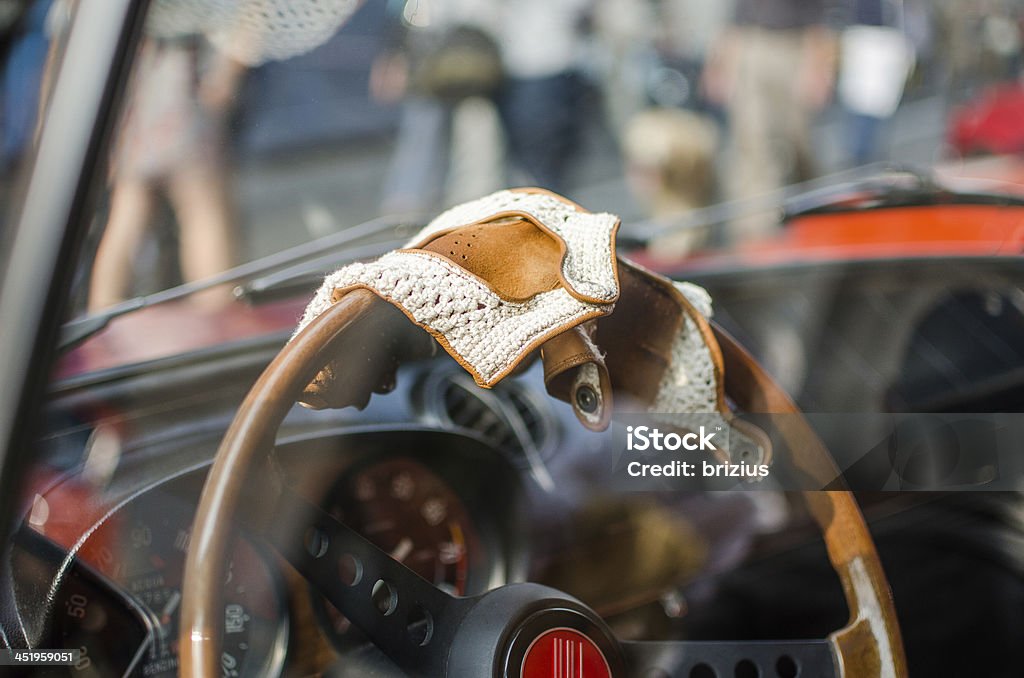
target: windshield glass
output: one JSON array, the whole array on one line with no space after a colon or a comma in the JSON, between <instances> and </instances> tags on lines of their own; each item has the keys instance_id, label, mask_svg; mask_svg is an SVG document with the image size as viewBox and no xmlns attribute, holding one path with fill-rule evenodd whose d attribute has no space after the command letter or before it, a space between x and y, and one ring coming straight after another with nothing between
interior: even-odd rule
<instances>
[{"instance_id":1,"label":"windshield glass","mask_svg":"<svg viewBox=\"0 0 1024 678\"><path fill-rule=\"evenodd\" d=\"M976 4L820 2L778 16L751 3L658 2L564 2L555 4L393 0L389 2L342 3L320 15L229 12L218 3L154 3L134 59L114 141L105 156L108 181L80 266L67 341L71 346L105 326L80 322L175 299L209 311L313 289L317 278L349 260L394 248L445 207L515 184L554 189L592 210L622 216L621 246L645 263L675 271L718 256L769 246L779 258L796 257L807 243L781 226L794 216L832 205L928 203L963 176L997 181L959 186L973 195L1019 193L1020 165L964 168L962 158L1011 149L1017 140L986 121L989 109L1014 105L1020 60L998 43L982 42L982 51L959 47L986 33ZM894 242L919 239L892 229L866 237ZM996 249L1012 237L1005 228L987 238L981 248ZM848 244L843 234L820 232L817 244ZM519 36L538 31L544 40L526 43Z\"/></svg>"},{"instance_id":2,"label":"windshield glass","mask_svg":"<svg viewBox=\"0 0 1024 678\"><path fill-rule=\"evenodd\" d=\"M205 279L249 261L355 225L380 213L373 196L383 168L363 162L369 156L361 144L378 150L394 126L394 113L372 102L367 89L368 72L383 19L381 10L364 12L336 35L337 25L350 14L353 2L302 20L301 11L272 20L249 8L230 11L213 3L153 3L135 58L110 154L108 196L95 218L91 255L86 263L89 284L76 303L77 313L97 313L130 298ZM195 296L197 302L213 307L230 300L230 285Z\"/></svg>"}]
</instances>

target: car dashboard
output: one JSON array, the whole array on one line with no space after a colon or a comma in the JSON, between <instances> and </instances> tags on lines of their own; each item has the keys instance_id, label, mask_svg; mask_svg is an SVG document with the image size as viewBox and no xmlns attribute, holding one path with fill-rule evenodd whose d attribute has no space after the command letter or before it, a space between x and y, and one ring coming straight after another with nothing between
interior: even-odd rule
<instances>
[{"instance_id":1,"label":"car dashboard","mask_svg":"<svg viewBox=\"0 0 1024 678\"><path fill-rule=\"evenodd\" d=\"M443 356L401 367L393 391L373 396L364 409L312 411L295 405L279 431L272 459L275 470L301 498L341 520L424 578L451 594L471 596L506 583L531 580L564 591L589 605L622 639L820 638L843 623L846 607L814 528L801 530L799 508L775 492L616 493L605 482L612 433L594 433L579 425L570 407L547 396L539 363L485 391L451 359ZM53 386L16 544L2 565L11 572L0 600L3 629L14 647L82 649L77 666L47 668L30 675L176 675L182 573L198 499L214 454L246 392L288 337L282 332L57 380ZM1019 262L921 260L767 268L691 279L709 288L716 301L716 318L780 378L806 412L937 411L988 411L1021 403L1020 380L992 382L992 375L1019 374L1020 353L1001 338L1022 336ZM254 482L240 510L225 591L223 675L396 675L398 670L247 524L263 498ZM964 495L962 503L932 501L926 492L860 497L883 557L898 558L910 545L934 557L900 522L899 512L945 526L944 510L987 516L993 505L1017 505L1014 495L990 492ZM912 662L928 660L927 609L931 595L919 592L918 552L889 568ZM969 371L948 375L926 367L937 350ZM842 426L818 431L833 453L854 437ZM956 548L938 554L958 573L970 572ZM799 363L777 360L772 347L798 345ZM808 586L815 590L812 608L799 613L799 602ZM792 553L782 565L771 554ZM779 621L779 609L794 611Z\"/></svg>"},{"instance_id":2,"label":"car dashboard","mask_svg":"<svg viewBox=\"0 0 1024 678\"><path fill-rule=\"evenodd\" d=\"M547 397L539 365L491 390L482 390L449 358L402 367L395 392L374 397L364 410L309 411L297 405L285 420L272 456L279 474L297 494L334 516L430 582L454 596L474 595L513 581L543 581L580 595L605 614L626 618L642 609L664 619L666 599L707 560L707 540L680 515L660 524L672 509L643 507L595 492L591 475L606 460L606 436L580 428L570 408ZM10 562L19 627L32 647L80 648L76 666L52 668L42 675L176 675L182 576L195 511L213 455L242 391L240 383L182 393L174 381L188 372L172 368L162 383L152 384L153 365L137 375L120 375L114 385L73 388L52 403L44 456ZM361 675L368 665L387 664L357 630L239 517L225 585L223 672L235 676L300 675L329 671L336 675ZM616 572L610 552L643 548L639 536L657 523L659 538L674 532L674 549L659 540L662 565L631 579ZM248 506L261 501L255 482ZM122 398L132 398L133 408L122 410Z\"/></svg>"}]
</instances>

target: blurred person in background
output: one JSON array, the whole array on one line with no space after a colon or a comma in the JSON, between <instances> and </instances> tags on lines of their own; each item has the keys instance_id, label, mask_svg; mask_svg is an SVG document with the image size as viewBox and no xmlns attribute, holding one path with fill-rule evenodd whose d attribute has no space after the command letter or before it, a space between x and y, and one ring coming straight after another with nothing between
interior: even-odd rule
<instances>
[{"instance_id":1,"label":"blurred person in background","mask_svg":"<svg viewBox=\"0 0 1024 678\"><path fill-rule=\"evenodd\" d=\"M771 192L788 184L808 180L815 175L815 159L810 138L812 118L830 99L834 82L836 45L833 32L825 25L825 0L737 0L733 20L717 41L703 73L703 85L708 98L726 108L732 144L725 185L727 198L739 200ZM729 234L732 240L741 241L768 235L776 225L772 215L736 218Z\"/></svg>"},{"instance_id":2,"label":"blurred person in background","mask_svg":"<svg viewBox=\"0 0 1024 678\"><path fill-rule=\"evenodd\" d=\"M566 168L579 150L585 88L580 70L585 28L590 12L590 0L411 0L391 6L396 13L394 44L375 62L371 77L372 96L381 103L402 103L399 133L384 190L382 209L389 213L423 213L493 190L506 183L535 185L564 192ZM492 126L487 105L492 101L498 115Z\"/></svg>"},{"instance_id":3,"label":"blurred person in background","mask_svg":"<svg viewBox=\"0 0 1024 678\"><path fill-rule=\"evenodd\" d=\"M586 85L581 68L587 30L592 19L592 0L500 0L498 40L506 75L498 100L509 155L514 167L511 183L536 185L558 192L565 192L566 171L579 151L585 117Z\"/></svg>"},{"instance_id":4,"label":"blurred person in background","mask_svg":"<svg viewBox=\"0 0 1024 678\"><path fill-rule=\"evenodd\" d=\"M649 83L652 71L659 67L655 39L659 17L656 12L654 2L636 2L632 0L602 0L596 4L593 17L594 43L600 47L592 51L590 62L599 79L604 113L614 135L621 135L630 119L649 104Z\"/></svg>"},{"instance_id":5,"label":"blurred person in background","mask_svg":"<svg viewBox=\"0 0 1024 678\"><path fill-rule=\"evenodd\" d=\"M13 3L0 4L0 18L4 23L2 49L8 54L2 76L2 145L0 149L0 161L4 173L10 172L14 163L21 155L33 137L38 121L41 82L49 48L49 35L53 32L50 2L40 2L21 10Z\"/></svg>"},{"instance_id":6,"label":"blurred person in background","mask_svg":"<svg viewBox=\"0 0 1024 678\"><path fill-rule=\"evenodd\" d=\"M1014 79L1019 68L1023 44L1024 2L1020 0L940 0L935 3L936 12L940 18L949 92L954 103L970 100L993 84Z\"/></svg>"},{"instance_id":7,"label":"blurred person in background","mask_svg":"<svg viewBox=\"0 0 1024 678\"><path fill-rule=\"evenodd\" d=\"M654 41L659 67L649 76L647 84L651 100L657 105L687 108L719 118L722 112L720 107L707 99L700 85L700 79L717 39L729 25L735 11L735 0L720 0L711 4L700 0L659 0L655 29Z\"/></svg>"},{"instance_id":8,"label":"blurred person in background","mask_svg":"<svg viewBox=\"0 0 1024 678\"><path fill-rule=\"evenodd\" d=\"M850 23L842 30L840 38L840 66L837 90L838 98L846 113L847 119L844 134L847 144L848 163L854 166L861 166L876 160L879 134L884 122L893 115L901 99L905 85L915 62L915 47L905 31L904 8L902 0L852 0Z\"/></svg>"},{"instance_id":9,"label":"blurred person in background","mask_svg":"<svg viewBox=\"0 0 1024 678\"><path fill-rule=\"evenodd\" d=\"M373 64L370 79L371 95L378 103L401 105L397 140L384 186L382 211L393 214L416 214L436 211L448 203L467 199L498 188L504 160L493 101L503 76L500 53L491 27L495 0L391 0L388 5L390 33L386 38L387 46ZM473 140L473 154L459 153L467 136Z\"/></svg>"},{"instance_id":10,"label":"blurred person in background","mask_svg":"<svg viewBox=\"0 0 1024 678\"><path fill-rule=\"evenodd\" d=\"M951 152L962 158L983 155L1024 155L1024 82L1024 68L1019 68L1014 79L989 86L970 101L960 104L952 110L948 120L947 141Z\"/></svg>"},{"instance_id":11,"label":"blurred person in background","mask_svg":"<svg viewBox=\"0 0 1024 678\"><path fill-rule=\"evenodd\" d=\"M653 240L647 250L651 256L668 260L676 259L707 245L710 236L706 226L681 230L674 228L689 212L710 205L715 185L715 158L718 147L718 134L714 121L693 112L667 108L647 110L634 116L626 127L623 140L627 179L632 193L643 206L646 216L668 234Z\"/></svg>"},{"instance_id":12,"label":"blurred person in background","mask_svg":"<svg viewBox=\"0 0 1024 678\"><path fill-rule=\"evenodd\" d=\"M713 40L721 31L732 14L732 0L710 3L699 0L648 0L642 3L631 0L601 0L594 8L594 42L600 47L592 52L591 63L600 76L605 113L612 131L619 136L625 131L633 116L650 106L711 112L698 85L701 72Z\"/></svg>"},{"instance_id":13,"label":"blurred person in background","mask_svg":"<svg viewBox=\"0 0 1024 678\"><path fill-rule=\"evenodd\" d=\"M1018 154L1024 152L1024 9L1023 0L994 0L970 2L947 0L939 5L942 30L942 37L952 108L948 120L947 134L948 152L960 157L993 154Z\"/></svg>"},{"instance_id":14,"label":"blurred person in background","mask_svg":"<svg viewBox=\"0 0 1024 678\"><path fill-rule=\"evenodd\" d=\"M108 221L99 245L91 278L88 305L90 312L121 302L132 290L135 271L133 265L156 210L158 198L165 195L177 216L181 271L184 281L200 280L230 268L234 264L235 236L227 182L224 128L229 107L245 68L218 50L210 49L202 36L190 34L171 37L149 37L143 46L136 77L130 84L130 98L121 127L120 142L113 161L113 184ZM226 289L212 289L196 300L215 306L231 299Z\"/></svg>"}]
</instances>

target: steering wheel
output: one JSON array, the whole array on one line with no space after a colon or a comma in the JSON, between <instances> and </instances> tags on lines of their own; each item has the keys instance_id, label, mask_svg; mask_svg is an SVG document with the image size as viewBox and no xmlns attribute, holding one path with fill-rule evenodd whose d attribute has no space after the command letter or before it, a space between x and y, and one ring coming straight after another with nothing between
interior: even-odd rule
<instances>
[{"instance_id":1,"label":"steering wheel","mask_svg":"<svg viewBox=\"0 0 1024 678\"><path fill-rule=\"evenodd\" d=\"M223 605L222 589L235 521L242 519L262 532L287 561L408 675L516 678L758 676L842 676L902 678L907 672L895 611L882 565L856 501L842 486L834 461L790 399L749 354L721 329L705 321L698 324L714 360L719 400L747 412L788 413L777 425L779 441L772 466L809 478L828 490L803 492L805 500L822 532L831 564L840 579L850 613L848 624L821 639L802 641L621 641L585 604L557 590L531 583L509 584L475 597L459 598L443 592L289 488L274 467L272 451L277 429L296 401L333 406L364 406L372 394L392 388L399 363L435 353L437 345L411 314L362 286L336 290L330 304L293 337L252 387L229 428L214 460L197 511L184 574L179 665L183 677L219 677ZM632 360L615 366L613 357L628 345L654 345L660 323L678 331L651 290L671 290L671 283L617 258L616 274L623 293L606 319L587 318L546 334L540 344L551 391L572 403L582 422L600 426L613 389L635 393L649 387L650 370ZM569 359L557 343L571 336L574 347L592 341L608 354L596 379L585 358ZM486 234L477 223L479 239L464 228L451 231L441 247L457 259L459 238L485 248ZM577 369L576 379L558 379L560 367ZM546 256L540 248L525 254L535 264ZM598 323L595 329L578 337L582 322ZM588 350L571 354L601 359ZM517 213L512 221L536 223ZM496 221L507 227L508 213ZM650 320L638 330L638 317ZM555 253L565 261L564 246Z\"/></svg>"}]
</instances>

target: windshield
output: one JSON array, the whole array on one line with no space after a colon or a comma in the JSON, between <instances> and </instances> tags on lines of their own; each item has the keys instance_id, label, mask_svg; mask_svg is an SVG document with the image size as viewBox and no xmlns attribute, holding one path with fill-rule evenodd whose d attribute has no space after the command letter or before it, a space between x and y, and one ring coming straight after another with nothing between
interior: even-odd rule
<instances>
[{"instance_id":1,"label":"windshield","mask_svg":"<svg viewBox=\"0 0 1024 678\"><path fill-rule=\"evenodd\" d=\"M544 17L545 45L525 48L517 36L530 17L495 3L366 2L335 32L327 25L291 58L243 44L247 38L201 29L204 19L156 2L137 52L114 144L108 151L109 189L95 222L74 315L95 314L129 299L200 280L305 242L340 233L384 214L394 224L423 222L444 207L510 185L541 185L565 194L594 211L610 211L624 218L623 236L648 240L659 233L658 256L679 258L711 248L730 248L776 234L783 187L835 175L832 183L871 174L847 171L886 160L924 168L984 149L984 131L949 130L959 105L986 92L988 84L1016 82L1016 57L986 42L977 55L943 47L963 43L979 18L971 2L943 9L916 2L881 3L878 15L858 16L857 3L811 3L813 9L778 18L721 3L560 3ZM740 43L743 35L771 29L781 20L803 35L790 49L763 48L773 61L762 62ZM199 304L231 303L232 283L194 295ZM694 215L694 211L718 202L748 204L729 213ZM373 236L396 244L404 234L383 224ZM217 23L217 8L211 3L205 19ZM877 39L882 56L868 50Z\"/></svg>"},{"instance_id":2,"label":"windshield","mask_svg":"<svg viewBox=\"0 0 1024 678\"><path fill-rule=\"evenodd\" d=\"M108 151L109 178L106 199L95 216L89 260L82 265L89 284L76 303L76 314L94 314L131 298L206 279L241 264L353 226L380 214L373 197L384 169L364 163L368 155L359 145L379 150L395 126L393 112L372 103L367 88L368 72L384 22L381 11L363 12L336 35L335 30L351 11L345 2L344 14L326 10L303 25L299 14L277 19L282 26L242 8L235 14L210 3L188 7L157 2L150 11L133 63L115 137ZM230 300L230 285L196 295L196 302L216 307ZM290 39L268 37L286 30L295 32ZM267 24L237 28L245 21Z\"/></svg>"}]
</instances>

